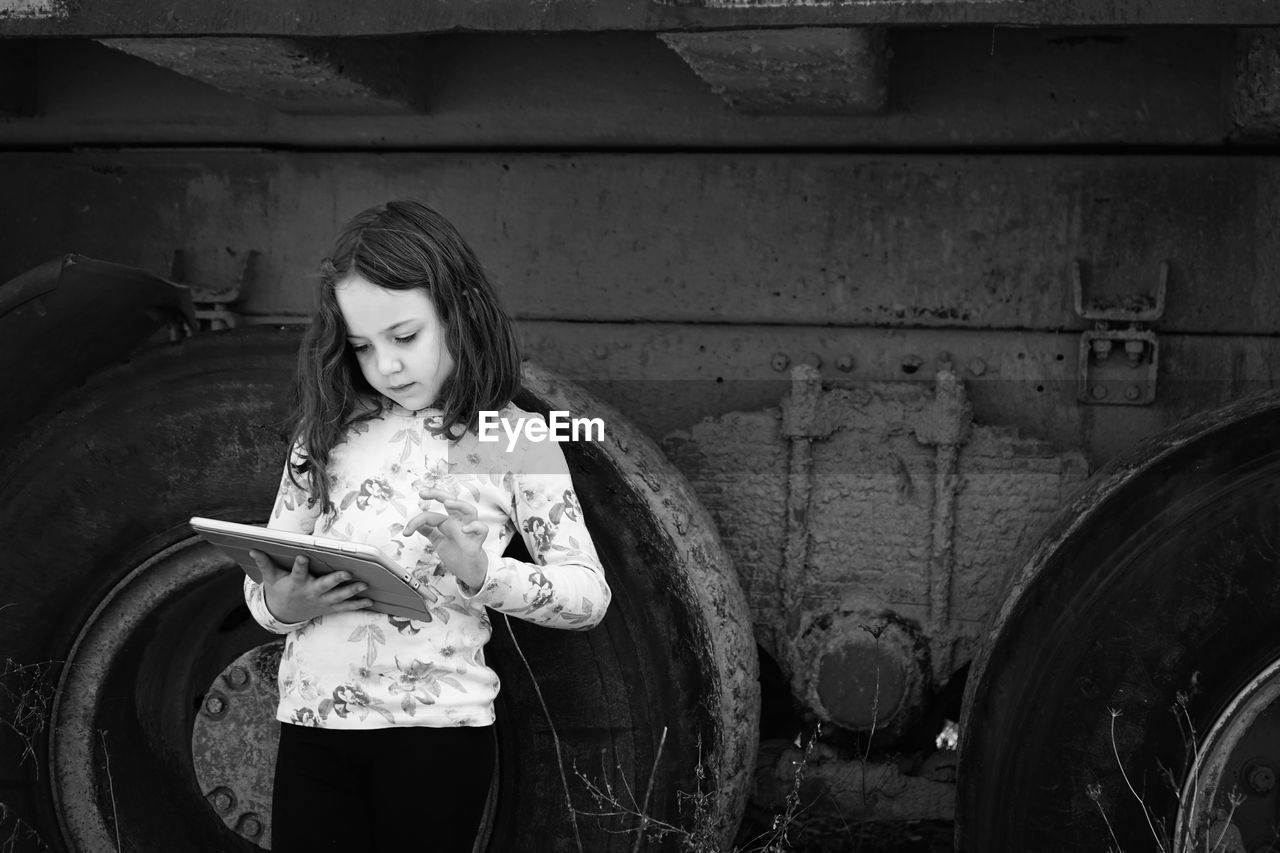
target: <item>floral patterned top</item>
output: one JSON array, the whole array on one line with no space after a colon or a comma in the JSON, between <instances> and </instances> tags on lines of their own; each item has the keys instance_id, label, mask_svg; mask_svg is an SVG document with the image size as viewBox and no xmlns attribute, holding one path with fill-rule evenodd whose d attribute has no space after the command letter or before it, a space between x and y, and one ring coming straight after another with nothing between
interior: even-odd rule
<instances>
[{"instance_id":1,"label":"floral patterned top","mask_svg":"<svg viewBox=\"0 0 1280 853\"><path fill-rule=\"evenodd\" d=\"M322 515L285 470L268 527L373 545L413 572L432 617L425 622L366 610L329 614L301 623L279 623L265 605L262 587L245 576L244 593L251 613L265 629L287 635L279 672L280 701L276 719L294 724L341 729L368 729L392 726L482 726L492 724L499 679L485 663L483 648L492 634L486 607L550 627L584 631L600 622L612 597L583 518L563 454L555 442L521 439L509 452L506 434L500 442L482 442L470 431L455 442L429 432L440 423L438 409L413 412L389 403L376 419L356 424L332 452L329 467L334 512ZM405 522L425 509L441 510L440 504L420 499L419 491L439 487L476 506L479 520L487 524L488 574L480 589L469 595L443 567L424 534L401 535ZM501 556L514 534L519 531L537 565ZM510 405L499 413L511 423L536 416Z\"/></svg>"}]
</instances>

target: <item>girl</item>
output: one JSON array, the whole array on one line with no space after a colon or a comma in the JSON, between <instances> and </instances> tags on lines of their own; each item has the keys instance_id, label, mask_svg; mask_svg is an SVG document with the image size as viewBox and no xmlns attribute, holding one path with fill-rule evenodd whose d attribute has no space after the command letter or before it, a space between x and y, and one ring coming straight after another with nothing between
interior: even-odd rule
<instances>
[{"instance_id":1,"label":"girl","mask_svg":"<svg viewBox=\"0 0 1280 853\"><path fill-rule=\"evenodd\" d=\"M584 630L601 621L611 595L581 514L563 456L554 442L480 442L476 428L481 410L496 411L513 424L531 416L509 403L518 387L520 359L513 330L475 256L451 224L423 203L392 202L358 214L340 233L330 257L322 262L320 305L301 346L298 371L300 404L292 423L294 442L268 526L375 545L413 572L433 618L420 622L370 611L363 585L341 572L313 578L303 557L286 568L255 552L263 583L245 580L245 598L257 622L287 637L279 671L281 733L272 813L273 851L471 851L492 774L494 702L500 683L482 653L492 631L486 607L551 627ZM501 556L516 531L521 534L537 565Z\"/></svg>"}]
</instances>

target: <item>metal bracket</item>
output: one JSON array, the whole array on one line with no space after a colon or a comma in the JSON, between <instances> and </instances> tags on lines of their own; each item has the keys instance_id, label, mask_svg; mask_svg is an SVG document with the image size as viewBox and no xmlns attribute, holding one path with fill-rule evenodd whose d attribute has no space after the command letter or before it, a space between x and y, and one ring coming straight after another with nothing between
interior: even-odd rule
<instances>
[{"instance_id":1,"label":"metal bracket","mask_svg":"<svg viewBox=\"0 0 1280 853\"><path fill-rule=\"evenodd\" d=\"M202 327L214 330L236 328L241 317L228 306L241 299L243 290L254 280L259 252L255 249L229 253L192 251L179 248L173 251L170 275L173 280L185 283L189 290L195 307L195 314ZM192 279L221 280L228 282L218 287L202 287L192 283Z\"/></svg>"},{"instance_id":2,"label":"metal bracket","mask_svg":"<svg viewBox=\"0 0 1280 853\"><path fill-rule=\"evenodd\" d=\"M1082 333L1079 351L1078 376L1078 400L1092 404L1149 405L1156 399L1159 348L1156 333L1145 327L1163 315L1170 263L1162 260L1158 266L1158 279L1155 294L1148 296L1130 296L1109 304L1084 302L1082 263L1075 260L1072 265L1073 300L1076 313L1083 319L1093 321L1096 328ZM1124 324L1124 328L1113 328L1113 324Z\"/></svg>"}]
</instances>

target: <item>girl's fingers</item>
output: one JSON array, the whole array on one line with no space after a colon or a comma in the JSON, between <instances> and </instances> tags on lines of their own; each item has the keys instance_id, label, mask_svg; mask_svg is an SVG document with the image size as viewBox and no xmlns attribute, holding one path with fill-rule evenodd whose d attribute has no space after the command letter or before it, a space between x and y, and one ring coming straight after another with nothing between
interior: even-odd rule
<instances>
[{"instance_id":1,"label":"girl's fingers","mask_svg":"<svg viewBox=\"0 0 1280 853\"><path fill-rule=\"evenodd\" d=\"M278 576L285 574L272 560L269 556L262 552L254 550L250 550L249 555L254 561L258 568L263 582L270 583L274 582Z\"/></svg>"},{"instance_id":2,"label":"girl's fingers","mask_svg":"<svg viewBox=\"0 0 1280 853\"><path fill-rule=\"evenodd\" d=\"M348 572L342 571L336 571L320 577L314 580L317 590L322 593L330 591L342 584L349 581L353 578Z\"/></svg>"},{"instance_id":3,"label":"girl's fingers","mask_svg":"<svg viewBox=\"0 0 1280 853\"><path fill-rule=\"evenodd\" d=\"M448 516L435 512L427 511L419 514L408 521L401 534L407 536L414 532L421 532L420 528L425 527L435 527L444 522Z\"/></svg>"},{"instance_id":4,"label":"girl's fingers","mask_svg":"<svg viewBox=\"0 0 1280 853\"><path fill-rule=\"evenodd\" d=\"M370 608L373 602L370 599L364 598L350 598L331 605L332 612L343 612Z\"/></svg>"},{"instance_id":5,"label":"girl's fingers","mask_svg":"<svg viewBox=\"0 0 1280 853\"><path fill-rule=\"evenodd\" d=\"M308 557L300 555L295 558L292 566L291 573L295 582L304 582L310 578Z\"/></svg>"},{"instance_id":6,"label":"girl's fingers","mask_svg":"<svg viewBox=\"0 0 1280 853\"><path fill-rule=\"evenodd\" d=\"M465 523L477 519L477 511L474 505L468 502L456 499L450 498L440 502L450 511L451 515L455 514L460 517L459 520Z\"/></svg>"}]
</instances>

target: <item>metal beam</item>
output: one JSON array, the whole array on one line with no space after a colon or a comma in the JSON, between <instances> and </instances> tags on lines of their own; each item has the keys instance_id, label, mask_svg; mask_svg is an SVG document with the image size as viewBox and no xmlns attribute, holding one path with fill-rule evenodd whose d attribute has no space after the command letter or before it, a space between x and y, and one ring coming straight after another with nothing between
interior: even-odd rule
<instances>
[{"instance_id":1,"label":"metal beam","mask_svg":"<svg viewBox=\"0 0 1280 853\"><path fill-rule=\"evenodd\" d=\"M887 65L885 31L880 28L793 28L765 30L743 30L663 34L661 38L734 109L746 113L799 115L864 115L882 112L887 100Z\"/></svg>"},{"instance_id":2,"label":"metal beam","mask_svg":"<svg viewBox=\"0 0 1280 853\"><path fill-rule=\"evenodd\" d=\"M101 43L223 90L288 113L397 114L421 111L426 99L412 87L404 69L403 54L391 40L381 39L376 45L360 39L316 39L300 40L253 37L191 37L102 39Z\"/></svg>"},{"instance_id":3,"label":"metal beam","mask_svg":"<svg viewBox=\"0 0 1280 853\"><path fill-rule=\"evenodd\" d=\"M115 0L0 0L0 36L112 37L210 35L332 36L347 35L416 34L464 30L494 32L638 31L687 31L760 27L895 25L1066 26L1180 25L1259 26L1280 25L1280 5L1271 0L941 0L901 0L897 2L797 2L793 0L544 0L535 4L522 0L436 0L373 0L355 5L344 0L282 0L249 4L234 0L138 0L123 5Z\"/></svg>"}]
</instances>

